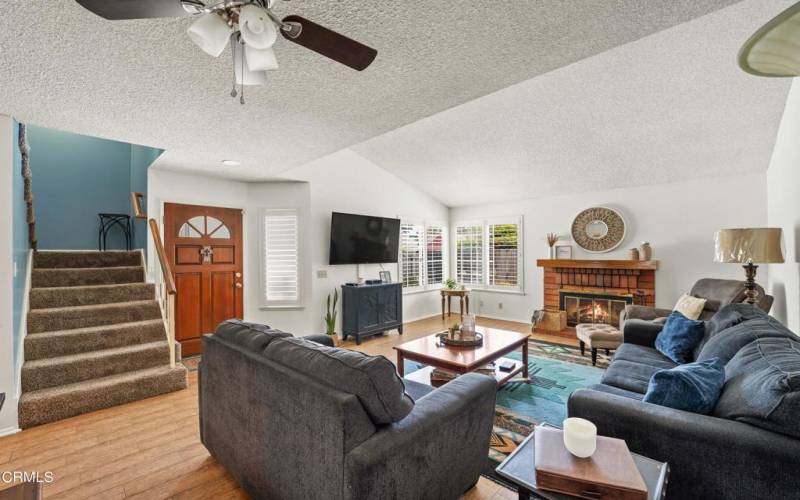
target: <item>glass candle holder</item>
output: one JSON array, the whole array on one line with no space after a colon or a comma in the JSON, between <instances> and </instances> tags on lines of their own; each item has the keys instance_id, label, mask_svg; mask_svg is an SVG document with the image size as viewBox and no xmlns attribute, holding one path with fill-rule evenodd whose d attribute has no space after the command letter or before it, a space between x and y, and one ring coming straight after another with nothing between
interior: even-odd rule
<instances>
[{"instance_id":1,"label":"glass candle holder","mask_svg":"<svg viewBox=\"0 0 800 500\"><path fill-rule=\"evenodd\" d=\"M597 429L595 425L589 421L581 418L568 418L563 421L563 438L564 444L568 451L578 458L588 458L596 451L597 437Z\"/></svg>"}]
</instances>

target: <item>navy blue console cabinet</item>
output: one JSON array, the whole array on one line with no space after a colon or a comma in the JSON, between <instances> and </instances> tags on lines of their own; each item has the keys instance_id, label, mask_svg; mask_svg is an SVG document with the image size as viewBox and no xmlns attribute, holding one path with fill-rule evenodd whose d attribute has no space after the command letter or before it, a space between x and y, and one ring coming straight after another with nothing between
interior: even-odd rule
<instances>
[{"instance_id":1,"label":"navy blue console cabinet","mask_svg":"<svg viewBox=\"0 0 800 500\"><path fill-rule=\"evenodd\" d=\"M397 329L401 335L403 331L402 302L402 283L386 283L373 285L342 285L342 332L344 341L350 336L355 337L356 343L360 344L362 338L382 333L389 330Z\"/></svg>"}]
</instances>

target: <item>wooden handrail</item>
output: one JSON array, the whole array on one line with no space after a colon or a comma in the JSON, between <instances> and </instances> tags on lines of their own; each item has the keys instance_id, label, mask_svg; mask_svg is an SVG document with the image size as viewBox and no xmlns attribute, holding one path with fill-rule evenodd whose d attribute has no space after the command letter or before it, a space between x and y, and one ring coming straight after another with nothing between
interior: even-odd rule
<instances>
[{"instance_id":1,"label":"wooden handrail","mask_svg":"<svg viewBox=\"0 0 800 500\"><path fill-rule=\"evenodd\" d=\"M169 295L176 295L177 292L173 275L168 261L166 255L161 237L159 228L156 220L151 218L149 221L149 225L153 238L156 251L160 264L166 289L166 293Z\"/></svg>"},{"instance_id":2,"label":"wooden handrail","mask_svg":"<svg viewBox=\"0 0 800 500\"><path fill-rule=\"evenodd\" d=\"M143 210L142 205L142 201L144 197L144 194L140 192L131 192L131 202L133 210L133 214L136 219L147 219L147 214Z\"/></svg>"}]
</instances>

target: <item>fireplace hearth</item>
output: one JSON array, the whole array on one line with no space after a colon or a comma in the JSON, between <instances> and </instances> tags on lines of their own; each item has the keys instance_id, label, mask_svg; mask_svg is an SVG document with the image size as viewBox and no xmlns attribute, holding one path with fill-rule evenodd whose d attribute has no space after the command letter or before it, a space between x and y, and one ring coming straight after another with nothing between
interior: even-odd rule
<instances>
[{"instance_id":1,"label":"fireplace hearth","mask_svg":"<svg viewBox=\"0 0 800 500\"><path fill-rule=\"evenodd\" d=\"M626 305L633 303L633 295L629 294L623 295L616 295L601 293L582 293L561 290L560 295L560 310L566 312L567 326L574 326L581 323L596 323L614 325L619 325L620 313L624 310Z\"/></svg>"}]
</instances>

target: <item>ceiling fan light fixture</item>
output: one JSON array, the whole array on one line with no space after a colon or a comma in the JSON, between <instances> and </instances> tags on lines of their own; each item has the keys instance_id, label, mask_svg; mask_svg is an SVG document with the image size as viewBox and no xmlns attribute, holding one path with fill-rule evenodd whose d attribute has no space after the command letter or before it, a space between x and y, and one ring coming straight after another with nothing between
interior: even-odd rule
<instances>
[{"instance_id":1,"label":"ceiling fan light fixture","mask_svg":"<svg viewBox=\"0 0 800 500\"><path fill-rule=\"evenodd\" d=\"M240 43L232 43L234 64L235 80L237 85L245 85L249 86L260 85L265 85L267 82L267 75L265 71L257 71L253 70L249 67L247 59L244 54L244 46Z\"/></svg>"},{"instance_id":2,"label":"ceiling fan light fixture","mask_svg":"<svg viewBox=\"0 0 800 500\"><path fill-rule=\"evenodd\" d=\"M248 4L241 8L239 16L239 28L243 39L246 45L261 50L270 48L275 42L278 34L276 25L270 17L267 11L253 4Z\"/></svg>"},{"instance_id":3,"label":"ceiling fan light fixture","mask_svg":"<svg viewBox=\"0 0 800 500\"><path fill-rule=\"evenodd\" d=\"M230 37L231 29L225 21L218 15L214 13L210 13L202 16L191 25L187 32L192 41L205 52L213 57L219 57L224 50Z\"/></svg>"},{"instance_id":4,"label":"ceiling fan light fixture","mask_svg":"<svg viewBox=\"0 0 800 500\"><path fill-rule=\"evenodd\" d=\"M800 1L779 14L754 33L745 43L739 53L739 65L746 72L757 76L774 77L795 77L800 76Z\"/></svg>"},{"instance_id":5,"label":"ceiling fan light fixture","mask_svg":"<svg viewBox=\"0 0 800 500\"><path fill-rule=\"evenodd\" d=\"M254 71L277 70L279 66L274 50L272 48L264 49L256 49L248 44L245 48L245 57L248 68Z\"/></svg>"}]
</instances>

